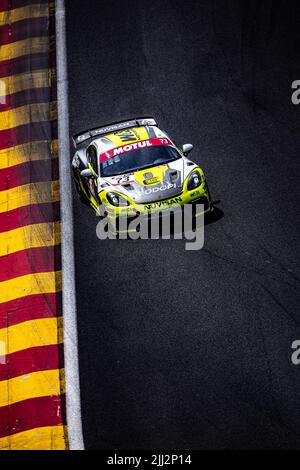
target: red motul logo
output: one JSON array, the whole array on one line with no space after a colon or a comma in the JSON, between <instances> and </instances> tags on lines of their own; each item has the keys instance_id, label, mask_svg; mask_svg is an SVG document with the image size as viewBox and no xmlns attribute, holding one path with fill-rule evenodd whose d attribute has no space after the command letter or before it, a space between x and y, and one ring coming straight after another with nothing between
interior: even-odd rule
<instances>
[{"instance_id":1,"label":"red motul logo","mask_svg":"<svg viewBox=\"0 0 300 470\"><path fill-rule=\"evenodd\" d=\"M101 163L108 159L118 155L120 155L133 150L140 149L148 147L166 145L173 145L173 143L167 138L155 138L147 140L146 140L129 144L123 146L117 147L100 155L100 161Z\"/></svg>"}]
</instances>

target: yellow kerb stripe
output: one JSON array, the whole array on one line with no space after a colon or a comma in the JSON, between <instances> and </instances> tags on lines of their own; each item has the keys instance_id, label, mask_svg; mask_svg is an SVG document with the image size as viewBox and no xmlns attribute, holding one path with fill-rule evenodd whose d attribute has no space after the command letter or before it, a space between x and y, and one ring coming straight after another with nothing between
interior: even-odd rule
<instances>
[{"instance_id":1,"label":"yellow kerb stripe","mask_svg":"<svg viewBox=\"0 0 300 470\"><path fill-rule=\"evenodd\" d=\"M0 46L0 61L11 60L23 56L30 54L45 53L49 52L51 45L51 41L54 45L54 38L48 37L38 37L36 38L31 38L4 45Z\"/></svg>"},{"instance_id":2,"label":"yellow kerb stripe","mask_svg":"<svg viewBox=\"0 0 300 470\"><path fill-rule=\"evenodd\" d=\"M65 393L64 380L60 381L61 377L64 372L62 368L61 370L53 370L36 372L4 381L0 382L0 407L30 399L37 397L49 396L54 395L58 395L61 393Z\"/></svg>"},{"instance_id":3,"label":"yellow kerb stripe","mask_svg":"<svg viewBox=\"0 0 300 470\"><path fill-rule=\"evenodd\" d=\"M53 426L51 427L47 427L37 428L19 433L6 437L0 439L0 450L67 450L67 430L65 426Z\"/></svg>"},{"instance_id":4,"label":"yellow kerb stripe","mask_svg":"<svg viewBox=\"0 0 300 470\"><path fill-rule=\"evenodd\" d=\"M49 69L44 69L21 74L9 76L1 78L1 95L8 95L22 91L35 88L41 88L50 87L55 81L55 69L47 70Z\"/></svg>"},{"instance_id":5,"label":"yellow kerb stripe","mask_svg":"<svg viewBox=\"0 0 300 470\"><path fill-rule=\"evenodd\" d=\"M35 122L48 121L53 120L57 118L57 104L55 101L50 103L38 103L24 106L10 110L0 112L0 131L16 127L18 126Z\"/></svg>"},{"instance_id":6,"label":"yellow kerb stripe","mask_svg":"<svg viewBox=\"0 0 300 470\"><path fill-rule=\"evenodd\" d=\"M59 191L59 182L58 180L50 182L32 183L20 186L4 191L0 191L0 213L12 210L29 205L45 203L55 202L59 201L60 196Z\"/></svg>"},{"instance_id":7,"label":"yellow kerb stripe","mask_svg":"<svg viewBox=\"0 0 300 470\"><path fill-rule=\"evenodd\" d=\"M48 17L49 15L53 15L54 11L54 3L49 4L45 3L43 4L36 4L18 8L14 9L8 11L0 12L0 26L27 19L33 18Z\"/></svg>"},{"instance_id":8,"label":"yellow kerb stripe","mask_svg":"<svg viewBox=\"0 0 300 470\"><path fill-rule=\"evenodd\" d=\"M0 257L8 255L27 249L33 248L54 246L60 244L61 240L61 233L60 222L55 222L53 223L47 223L35 224L22 227L5 232L0 233ZM0 262L1 264L1 257Z\"/></svg>"},{"instance_id":9,"label":"yellow kerb stripe","mask_svg":"<svg viewBox=\"0 0 300 470\"><path fill-rule=\"evenodd\" d=\"M63 342L62 317L54 318L47 318L31 320L5 328L0 329L0 341L2 341L4 356L19 351L30 348L56 344L59 344Z\"/></svg>"},{"instance_id":10,"label":"yellow kerb stripe","mask_svg":"<svg viewBox=\"0 0 300 470\"><path fill-rule=\"evenodd\" d=\"M57 139L52 141L42 141L32 142L22 145L0 150L0 169L9 167L24 163L29 161L44 160L58 157L58 143Z\"/></svg>"},{"instance_id":11,"label":"yellow kerb stripe","mask_svg":"<svg viewBox=\"0 0 300 470\"><path fill-rule=\"evenodd\" d=\"M52 293L63 290L62 289L61 271L54 272L50 272L30 274L5 281L0 282L0 303L6 302L27 296L32 295L46 293Z\"/></svg>"}]
</instances>

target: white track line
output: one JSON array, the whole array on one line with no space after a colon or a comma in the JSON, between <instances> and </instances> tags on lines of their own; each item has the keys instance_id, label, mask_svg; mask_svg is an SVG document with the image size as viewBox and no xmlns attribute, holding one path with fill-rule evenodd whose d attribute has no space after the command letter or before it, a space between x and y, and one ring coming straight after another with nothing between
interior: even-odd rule
<instances>
[{"instance_id":1,"label":"white track line","mask_svg":"<svg viewBox=\"0 0 300 470\"><path fill-rule=\"evenodd\" d=\"M64 182L61 186L61 211L62 231L61 235L62 243L62 266L63 300L64 350L66 380L66 408L69 446L71 450L84 450L82 430L79 373L78 356L77 324L76 313L74 253L72 199L72 185L69 141L68 91L67 74L65 11L65 0L56 0L56 51L57 65L58 121L59 155L59 162L60 180Z\"/></svg>"}]
</instances>

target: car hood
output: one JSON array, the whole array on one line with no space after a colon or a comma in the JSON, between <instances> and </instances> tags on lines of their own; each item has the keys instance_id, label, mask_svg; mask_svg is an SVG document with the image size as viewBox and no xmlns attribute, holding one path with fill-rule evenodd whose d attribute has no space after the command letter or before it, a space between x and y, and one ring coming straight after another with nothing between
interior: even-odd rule
<instances>
[{"instance_id":1,"label":"car hood","mask_svg":"<svg viewBox=\"0 0 300 470\"><path fill-rule=\"evenodd\" d=\"M196 165L184 158L179 159L169 163L156 166L121 175L103 178L99 178L99 189L114 190L127 196L137 203L146 203L165 199L177 195L182 192L184 181L187 175L187 171L190 172Z\"/></svg>"}]
</instances>

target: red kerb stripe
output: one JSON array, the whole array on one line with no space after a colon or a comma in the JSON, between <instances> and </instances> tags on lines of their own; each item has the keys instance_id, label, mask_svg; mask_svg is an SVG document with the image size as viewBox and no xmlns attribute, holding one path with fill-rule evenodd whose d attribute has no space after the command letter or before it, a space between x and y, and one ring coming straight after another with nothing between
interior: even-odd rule
<instances>
[{"instance_id":1,"label":"red kerb stripe","mask_svg":"<svg viewBox=\"0 0 300 470\"><path fill-rule=\"evenodd\" d=\"M43 121L35 123L31 123L23 125L13 128L0 131L0 149L8 148L34 141L50 140L57 139L57 120L51 121Z\"/></svg>"},{"instance_id":2,"label":"red kerb stripe","mask_svg":"<svg viewBox=\"0 0 300 470\"><path fill-rule=\"evenodd\" d=\"M57 246L33 248L25 250L5 256L0 257L0 282L15 278L29 274L34 273L49 272L61 270L61 246L57 244Z\"/></svg>"},{"instance_id":3,"label":"red kerb stripe","mask_svg":"<svg viewBox=\"0 0 300 470\"><path fill-rule=\"evenodd\" d=\"M25 431L31 429L48 426L56 426L65 424L65 418L64 414L65 404L65 399L64 395L53 395L55 396L40 397L27 400L3 407L0 408L0 438L3 437Z\"/></svg>"},{"instance_id":4,"label":"red kerb stripe","mask_svg":"<svg viewBox=\"0 0 300 470\"><path fill-rule=\"evenodd\" d=\"M3 103L0 103L0 112L16 108L27 105L39 103L46 103L56 100L56 84L54 84L53 87L47 87L33 88L20 91L15 93L9 94L5 96L5 102L3 96L2 99Z\"/></svg>"},{"instance_id":5,"label":"red kerb stripe","mask_svg":"<svg viewBox=\"0 0 300 470\"><path fill-rule=\"evenodd\" d=\"M55 344L53 345L48 345L40 347L36 347L16 352L1 358L3 359L0 362L0 381L7 380L16 377L40 371L60 369L64 367L63 348L62 344ZM5 363L1 362L5 361Z\"/></svg>"},{"instance_id":6,"label":"red kerb stripe","mask_svg":"<svg viewBox=\"0 0 300 470\"><path fill-rule=\"evenodd\" d=\"M57 293L37 294L24 297L0 304L0 328L3 328L27 321L44 318L58 317L62 315L62 301L61 292L55 292Z\"/></svg>"},{"instance_id":7,"label":"red kerb stripe","mask_svg":"<svg viewBox=\"0 0 300 470\"><path fill-rule=\"evenodd\" d=\"M58 166L58 159L50 159L48 160L41 160L31 161L11 167L0 169L0 191L6 190L29 183L42 182L57 180L59 175Z\"/></svg>"},{"instance_id":8,"label":"red kerb stripe","mask_svg":"<svg viewBox=\"0 0 300 470\"><path fill-rule=\"evenodd\" d=\"M33 54L30 54L12 59L6 60L0 62L0 78L13 75L30 72L37 70L44 70L55 66L56 62L56 55L55 50L50 50L49 52Z\"/></svg>"},{"instance_id":9,"label":"red kerb stripe","mask_svg":"<svg viewBox=\"0 0 300 470\"><path fill-rule=\"evenodd\" d=\"M60 219L60 205L59 201L54 203L36 204L22 207L11 211L0 213L0 233L16 229L17 228L33 224L45 223L59 221Z\"/></svg>"},{"instance_id":10,"label":"red kerb stripe","mask_svg":"<svg viewBox=\"0 0 300 470\"><path fill-rule=\"evenodd\" d=\"M0 26L0 41L1 45L3 45L26 39L38 37L46 37L50 35L50 31L53 31L54 16L46 16L44 17L24 19L16 22Z\"/></svg>"}]
</instances>

